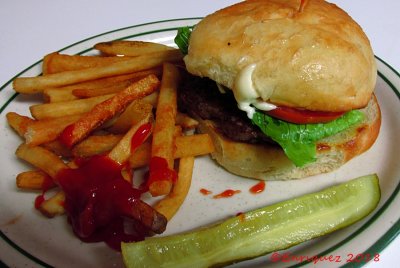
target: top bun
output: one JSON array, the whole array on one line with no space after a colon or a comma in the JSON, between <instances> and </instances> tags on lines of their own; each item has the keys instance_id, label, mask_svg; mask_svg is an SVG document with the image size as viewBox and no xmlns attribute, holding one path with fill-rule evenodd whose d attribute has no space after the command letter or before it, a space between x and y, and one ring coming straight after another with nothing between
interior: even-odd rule
<instances>
[{"instance_id":1,"label":"top bun","mask_svg":"<svg viewBox=\"0 0 400 268\"><path fill-rule=\"evenodd\" d=\"M370 99L375 86L377 71L373 52L368 39L358 24L345 12L333 4L320 0L310 0L300 12L300 0L248 0L220 10L206 17L195 26L190 39L188 55L184 59L188 71L195 75L209 78L227 87L232 89L237 75L245 67L251 64L257 64L252 77L254 87L263 100L279 105L301 108L316 111L345 111L366 106Z\"/></svg>"}]
</instances>

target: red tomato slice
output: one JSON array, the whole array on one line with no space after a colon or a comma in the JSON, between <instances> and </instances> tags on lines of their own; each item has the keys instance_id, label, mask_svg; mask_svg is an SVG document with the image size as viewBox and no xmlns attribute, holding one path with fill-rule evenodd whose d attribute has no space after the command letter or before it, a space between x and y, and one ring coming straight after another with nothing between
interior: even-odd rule
<instances>
[{"instance_id":1,"label":"red tomato slice","mask_svg":"<svg viewBox=\"0 0 400 268\"><path fill-rule=\"evenodd\" d=\"M294 108L288 107L277 107L276 109L266 112L269 115L276 118L289 122L299 124L319 123L323 123L331 121L343 115L345 112L323 112L306 110L302 110Z\"/></svg>"}]
</instances>

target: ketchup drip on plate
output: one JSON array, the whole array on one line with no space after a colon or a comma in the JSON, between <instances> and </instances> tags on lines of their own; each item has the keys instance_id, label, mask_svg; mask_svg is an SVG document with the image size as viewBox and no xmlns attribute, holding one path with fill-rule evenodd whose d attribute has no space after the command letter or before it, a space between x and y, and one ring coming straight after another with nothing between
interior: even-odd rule
<instances>
[{"instance_id":1,"label":"ketchup drip on plate","mask_svg":"<svg viewBox=\"0 0 400 268\"><path fill-rule=\"evenodd\" d=\"M208 195L212 193L211 191L204 188L202 188L200 189L200 193L202 193L204 195Z\"/></svg>"},{"instance_id":2,"label":"ketchup drip on plate","mask_svg":"<svg viewBox=\"0 0 400 268\"><path fill-rule=\"evenodd\" d=\"M236 194L237 194L242 192L240 190L236 190L228 189L226 190L221 193L214 196L214 198L218 199L219 198L226 198L231 197Z\"/></svg>"},{"instance_id":3,"label":"ketchup drip on plate","mask_svg":"<svg viewBox=\"0 0 400 268\"><path fill-rule=\"evenodd\" d=\"M263 181L261 181L259 182L250 188L249 191L254 194L257 194L263 192L265 189L265 182Z\"/></svg>"},{"instance_id":4,"label":"ketchup drip on plate","mask_svg":"<svg viewBox=\"0 0 400 268\"><path fill-rule=\"evenodd\" d=\"M96 242L103 241L116 250L120 250L120 246L121 242L130 242L143 240L145 236L149 234L150 228L154 231L159 233L165 230L166 219L146 204L140 200L141 195L143 191L132 187L130 183L125 180L121 174L124 165L116 162L107 156L102 155L95 156L87 160L80 160L78 169L64 169L58 172L56 179L65 194L65 210L68 216L68 220L72 227L74 232L82 241L89 242ZM132 145L134 149L142 143L151 129L151 124L145 124L139 128L132 139Z\"/></svg>"}]
</instances>

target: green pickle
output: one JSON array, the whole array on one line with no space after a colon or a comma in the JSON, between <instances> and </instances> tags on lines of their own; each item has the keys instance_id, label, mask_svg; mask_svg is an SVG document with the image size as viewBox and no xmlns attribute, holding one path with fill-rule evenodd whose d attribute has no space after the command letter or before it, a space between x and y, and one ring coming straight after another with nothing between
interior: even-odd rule
<instances>
[{"instance_id":1,"label":"green pickle","mask_svg":"<svg viewBox=\"0 0 400 268\"><path fill-rule=\"evenodd\" d=\"M181 234L162 237L152 237L140 242L122 244L122 254L126 267L200 267L221 266L253 258L290 247L309 240L332 232L350 225L362 219L375 209L380 199L380 193L379 180L376 173L351 180L345 183L330 187L321 191L271 205L233 217L212 226Z\"/></svg>"}]
</instances>

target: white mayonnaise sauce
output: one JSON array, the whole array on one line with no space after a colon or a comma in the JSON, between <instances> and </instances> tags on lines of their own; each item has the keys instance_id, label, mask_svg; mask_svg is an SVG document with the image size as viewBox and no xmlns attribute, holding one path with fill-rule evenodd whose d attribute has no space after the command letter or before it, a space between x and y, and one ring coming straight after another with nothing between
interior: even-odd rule
<instances>
[{"instance_id":1,"label":"white mayonnaise sauce","mask_svg":"<svg viewBox=\"0 0 400 268\"><path fill-rule=\"evenodd\" d=\"M251 64L242 69L236 78L234 83L233 90L234 95L236 100L238 104L239 109L245 111L251 120L255 112L255 108L265 111L275 110L276 106L270 103L264 101L260 99L260 95L254 86L252 79L252 75L256 67L256 64Z\"/></svg>"}]
</instances>

